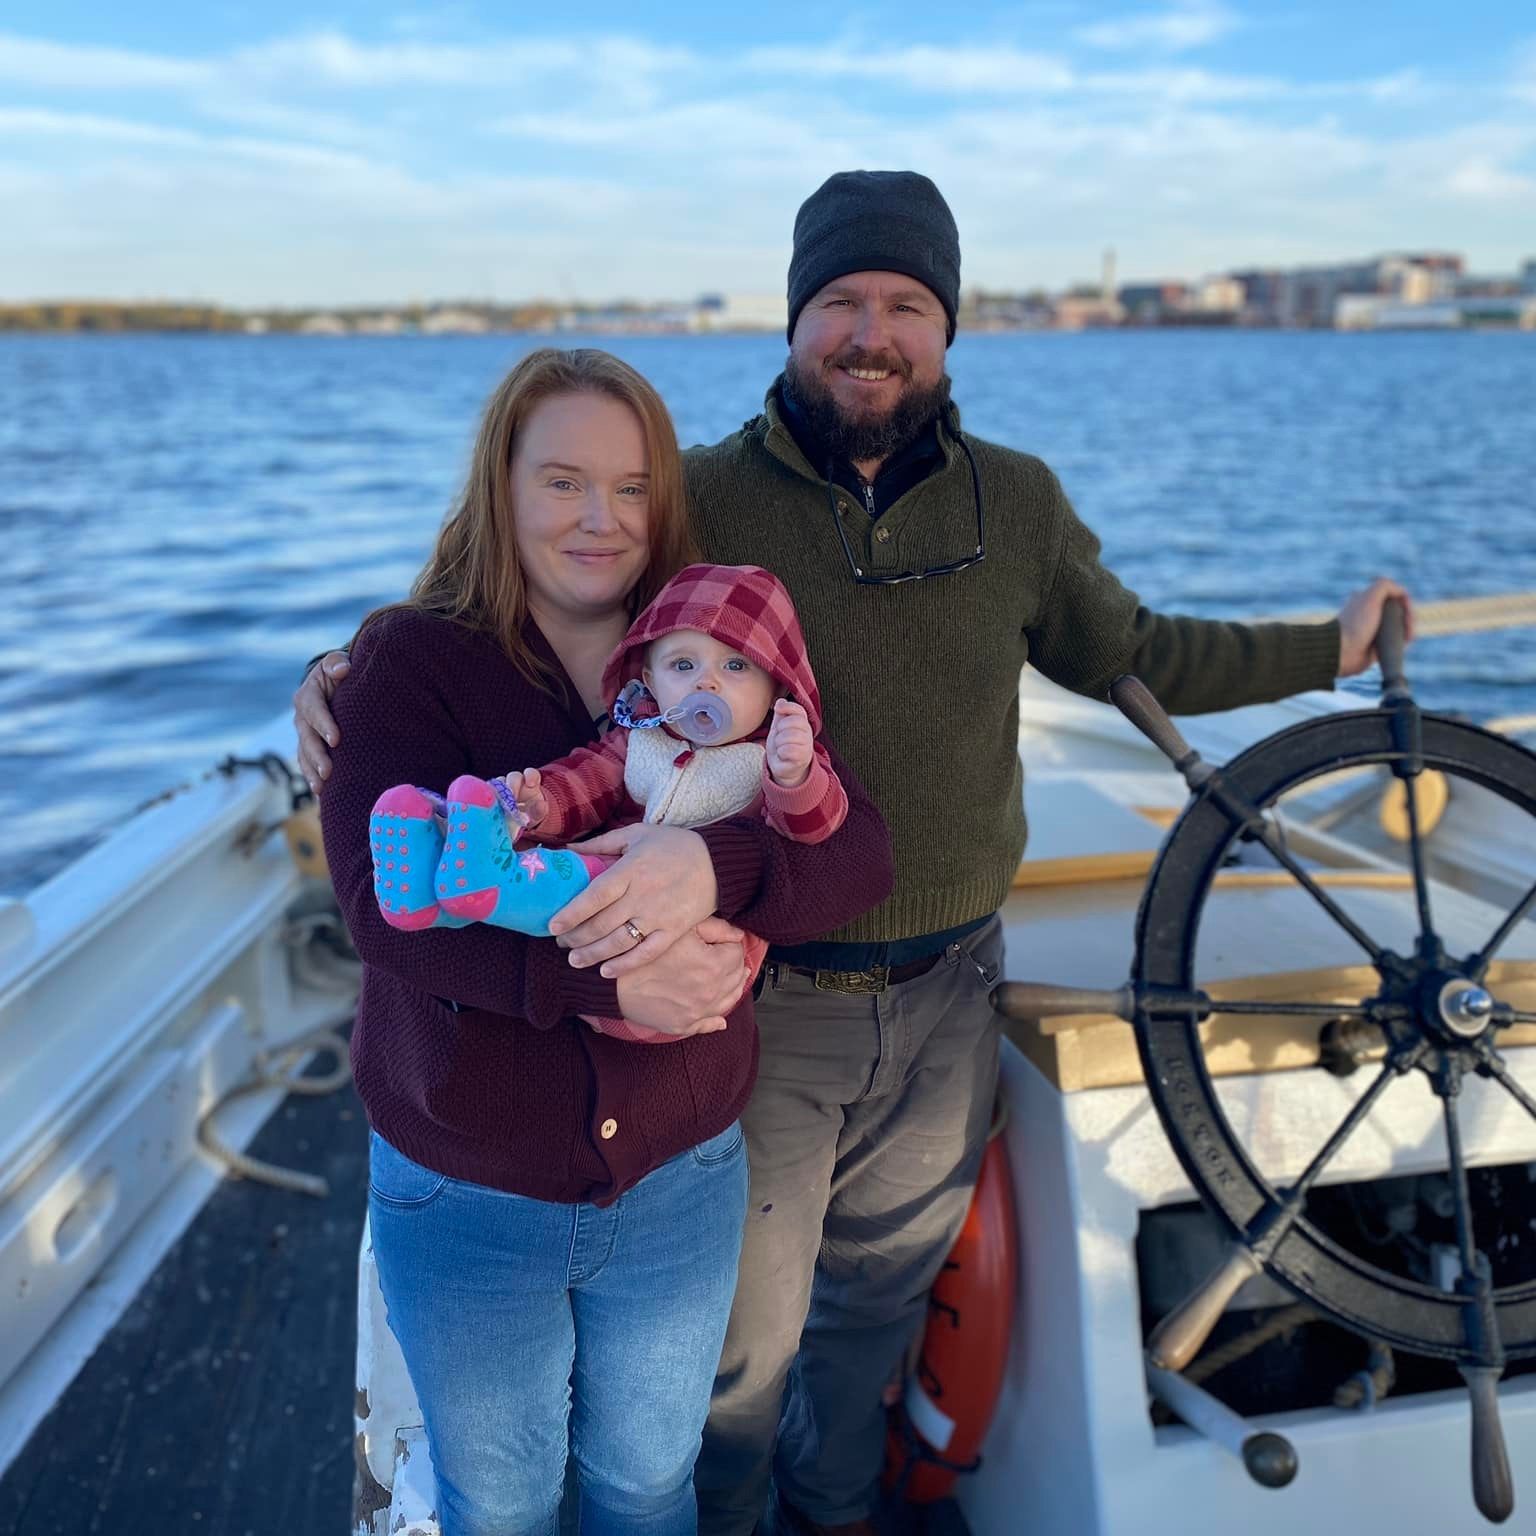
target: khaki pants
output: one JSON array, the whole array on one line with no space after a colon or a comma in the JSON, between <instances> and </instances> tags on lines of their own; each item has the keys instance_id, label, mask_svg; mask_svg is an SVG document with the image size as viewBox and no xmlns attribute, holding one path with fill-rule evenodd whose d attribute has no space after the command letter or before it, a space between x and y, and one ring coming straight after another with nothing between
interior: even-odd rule
<instances>
[{"instance_id":1,"label":"khaki pants","mask_svg":"<svg viewBox=\"0 0 1536 1536\"><path fill-rule=\"evenodd\" d=\"M770 967L757 1009L762 1065L743 1119L750 1169L749 1206L735 1299L696 1474L702 1536L748 1536L765 1512L770 1475L780 1497L815 1521L839 1524L871 1510L883 1455L884 1419L880 1394L923 1316L927 1293L962 1224L985 1142L996 1087L999 1031L989 994L1002 968L1002 925L996 919L949 950L930 972L871 997L817 990L811 978Z\"/></svg>"}]
</instances>

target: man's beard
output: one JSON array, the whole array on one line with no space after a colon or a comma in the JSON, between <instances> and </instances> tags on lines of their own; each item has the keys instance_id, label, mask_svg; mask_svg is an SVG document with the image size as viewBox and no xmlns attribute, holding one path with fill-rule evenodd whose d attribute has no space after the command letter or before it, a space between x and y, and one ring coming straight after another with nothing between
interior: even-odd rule
<instances>
[{"instance_id":1,"label":"man's beard","mask_svg":"<svg viewBox=\"0 0 1536 1536\"><path fill-rule=\"evenodd\" d=\"M911 444L949 404L951 380L946 373L932 386L917 389L912 383L910 363L853 349L830 360L832 366L866 369L888 369L901 375L904 385L893 408L887 414L850 417L838 403L818 368L801 368L792 353L785 368L786 385L817 440L835 455L855 464L886 459Z\"/></svg>"}]
</instances>

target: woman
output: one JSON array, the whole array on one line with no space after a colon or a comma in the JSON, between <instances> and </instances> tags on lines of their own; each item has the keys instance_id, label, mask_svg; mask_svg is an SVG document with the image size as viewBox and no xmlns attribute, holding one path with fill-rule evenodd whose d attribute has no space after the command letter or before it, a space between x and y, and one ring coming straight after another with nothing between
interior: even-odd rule
<instances>
[{"instance_id":1,"label":"woman","mask_svg":"<svg viewBox=\"0 0 1536 1536\"><path fill-rule=\"evenodd\" d=\"M370 1218L381 1285L425 1416L445 1535L555 1532L568 1446L575 1459L586 1536L672 1536L697 1529L691 1474L731 1301L747 1191L738 1115L754 1080L757 1050L738 927L787 944L833 929L885 897L891 881L888 834L840 762L851 805L844 827L820 845L792 844L752 816L698 829L636 827L597 842L624 857L590 886L560 943L484 926L403 934L385 925L374 898L366 828L374 798L403 779L430 787L558 757L598 735L601 667L640 607L690 556L681 463L661 399L632 369L602 352L539 350L517 365L488 402L465 488L408 600L365 620L336 712L344 739L323 804L326 847L338 895L365 968L352 1050L356 1080L373 1128ZM664 1051L632 1045L579 1025L576 1014L616 1016L685 1038Z\"/></svg>"}]
</instances>

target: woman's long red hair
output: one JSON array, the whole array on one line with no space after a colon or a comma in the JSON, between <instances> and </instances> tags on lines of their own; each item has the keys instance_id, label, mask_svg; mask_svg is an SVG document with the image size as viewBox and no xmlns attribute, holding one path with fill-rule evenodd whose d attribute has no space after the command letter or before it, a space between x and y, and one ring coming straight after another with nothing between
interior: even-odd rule
<instances>
[{"instance_id":1,"label":"woman's long red hair","mask_svg":"<svg viewBox=\"0 0 1536 1536\"><path fill-rule=\"evenodd\" d=\"M629 598L631 615L640 612L674 573L698 558L689 528L686 489L675 431L668 410L656 390L631 366L603 350L540 348L519 361L488 400L475 443L467 480L406 600L373 611L358 631L385 614L402 608L429 612L495 635L520 672L537 686L548 689L554 679L523 636L528 613L527 586L516 546L511 466L518 430L538 405L555 396L596 393L629 406L641 422L649 461L649 559Z\"/></svg>"}]
</instances>

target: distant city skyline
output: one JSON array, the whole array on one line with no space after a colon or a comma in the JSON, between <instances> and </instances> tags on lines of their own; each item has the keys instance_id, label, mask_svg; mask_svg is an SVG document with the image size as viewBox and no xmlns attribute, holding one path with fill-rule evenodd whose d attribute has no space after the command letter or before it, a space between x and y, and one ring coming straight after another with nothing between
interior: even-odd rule
<instances>
[{"instance_id":1,"label":"distant city skyline","mask_svg":"<svg viewBox=\"0 0 1536 1536\"><path fill-rule=\"evenodd\" d=\"M261 8L170 0L149 9L10 2L0 23L0 300L171 299L243 307L393 304L468 297L504 303L687 299L706 292L781 293L795 208L829 172L854 166L912 166L934 177L957 213L968 287L1014 291L1095 282L1103 249L1115 248L1120 282L1192 279L1234 269L1333 263L1359 254L1439 249L1463 252L1470 272L1513 272L1536 252L1536 15L1516 0L1449 11L1426 0L1279 16L1258 5L1195 0L1163 5L979 4L957 12L898 5L827 20L826 8L786 0L765 37L763 14L678 4L658 18L606 0L571 15L508 18L487 6L385 9L337 0L321 12L283 0Z\"/></svg>"}]
</instances>

